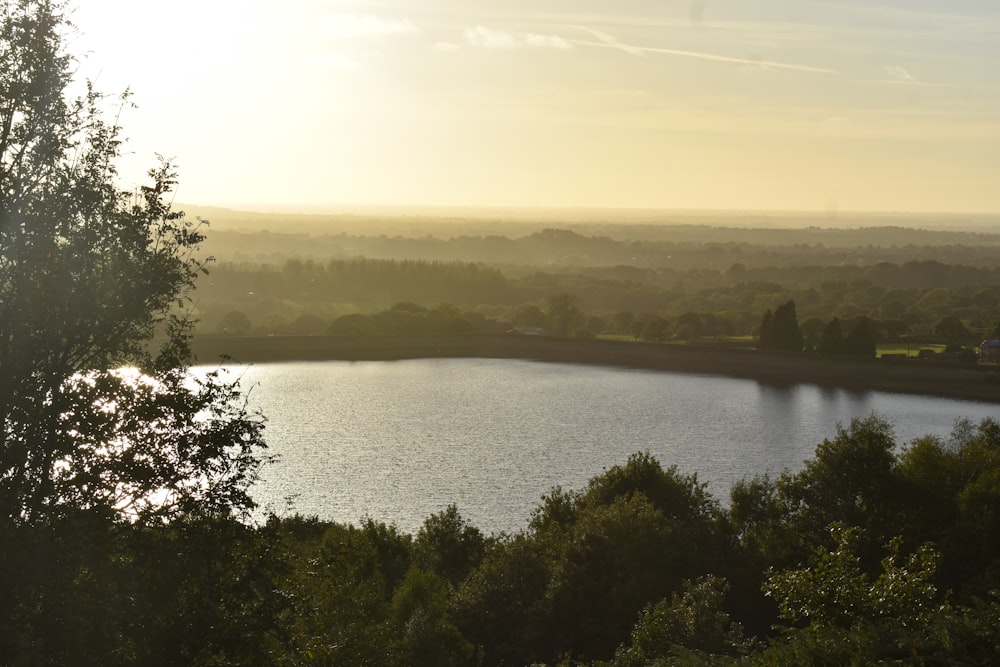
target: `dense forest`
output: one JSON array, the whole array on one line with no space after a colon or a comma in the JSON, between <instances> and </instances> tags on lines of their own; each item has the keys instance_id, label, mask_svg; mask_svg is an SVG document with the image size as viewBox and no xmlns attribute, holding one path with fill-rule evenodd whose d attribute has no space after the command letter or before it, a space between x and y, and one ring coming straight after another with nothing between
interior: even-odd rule
<instances>
[{"instance_id":1,"label":"dense forest","mask_svg":"<svg viewBox=\"0 0 1000 667\"><path fill-rule=\"evenodd\" d=\"M486 536L452 507L429 517L414 536L368 519L351 526L292 516L250 524L197 512L164 525L140 526L84 511L70 512L47 524L5 529L2 568L19 576L0 579L0 654L18 658L8 664L360 665L582 665L995 664L1000 658L1000 425L959 423L950 438L897 443L888 424L875 416L852 423L821 443L800 473L747 480L734 488L728 508L709 495L699 481L640 453L596 477L582 490L554 489L542 499L525 531Z\"/></svg>"},{"instance_id":2,"label":"dense forest","mask_svg":"<svg viewBox=\"0 0 1000 667\"><path fill-rule=\"evenodd\" d=\"M763 313L794 300L807 345L817 347L823 327L835 318L846 321L869 318L880 341L897 341L906 336L972 346L993 333L1000 316L1000 237L979 234L909 230L811 230L833 245L782 244L782 239L798 237L803 230L742 230L741 236L757 241L725 244L700 240L632 242L585 236L566 230L547 229L517 238L491 236L474 239L391 239L401 253L412 242L415 255L422 244L454 249L453 256L495 258L491 261L345 256L316 237L308 257L274 255L274 262L218 261L199 282L197 308L202 333L303 334L345 330L333 322L344 315L375 314L399 304L455 309L475 328L544 324L543 313L554 300L569 298L581 317L574 334L596 336L604 334L637 335L646 327L654 341L757 336ZM869 240L898 237L927 240L927 245L840 245L849 239L865 238L865 231L874 231ZM275 249L285 247L272 233L248 235ZM712 239L718 230L706 227L699 232ZM668 226L660 230L668 238L677 230ZM484 246L494 246L493 253L476 251Z\"/></svg>"}]
</instances>

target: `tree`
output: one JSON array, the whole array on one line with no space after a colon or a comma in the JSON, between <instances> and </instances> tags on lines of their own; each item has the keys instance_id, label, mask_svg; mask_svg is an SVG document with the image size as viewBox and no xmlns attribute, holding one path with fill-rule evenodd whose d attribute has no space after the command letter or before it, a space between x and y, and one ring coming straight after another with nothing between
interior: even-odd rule
<instances>
[{"instance_id":1,"label":"tree","mask_svg":"<svg viewBox=\"0 0 1000 667\"><path fill-rule=\"evenodd\" d=\"M800 330L803 336L804 344L807 348L815 349L818 345L825 325L821 319L815 317L811 317L803 321L800 326Z\"/></svg>"},{"instance_id":2,"label":"tree","mask_svg":"<svg viewBox=\"0 0 1000 667\"><path fill-rule=\"evenodd\" d=\"M246 512L254 505L247 492L261 462L263 421L249 412L236 387L216 372L195 381L186 373L192 359L188 343L192 324L184 311L196 277L205 267L197 252L203 236L200 227L169 207L168 199L176 181L174 169L165 161L149 172L150 183L131 193L116 186L116 163L122 144L119 125L104 121L102 109L110 100L88 87L81 99L67 97L75 63L64 47L70 26L60 0L2 0L0 7L0 251L0 521L29 525L82 509L131 520L164 519L195 511Z\"/></svg>"},{"instance_id":3,"label":"tree","mask_svg":"<svg viewBox=\"0 0 1000 667\"><path fill-rule=\"evenodd\" d=\"M327 333L336 335L357 336L365 336L373 334L376 331L370 315L361 313L351 313L339 317L335 319L327 330Z\"/></svg>"},{"instance_id":4,"label":"tree","mask_svg":"<svg viewBox=\"0 0 1000 667\"><path fill-rule=\"evenodd\" d=\"M817 352L828 354L838 354L843 352L844 342L841 321L835 317L823 329L817 349Z\"/></svg>"},{"instance_id":5,"label":"tree","mask_svg":"<svg viewBox=\"0 0 1000 667\"><path fill-rule=\"evenodd\" d=\"M284 333L292 335L303 335L318 334L327 330L330 326L330 322L310 313L305 313L296 318L294 321L284 327Z\"/></svg>"},{"instance_id":6,"label":"tree","mask_svg":"<svg viewBox=\"0 0 1000 667\"><path fill-rule=\"evenodd\" d=\"M843 341L843 353L858 356L862 356L872 358L876 357L876 344L871 322L867 317L861 316L856 322L854 326Z\"/></svg>"},{"instance_id":7,"label":"tree","mask_svg":"<svg viewBox=\"0 0 1000 667\"><path fill-rule=\"evenodd\" d=\"M953 315L946 315L938 320L932 327L932 331L934 335L945 339L956 341L967 341L972 339L973 335L959 318Z\"/></svg>"},{"instance_id":8,"label":"tree","mask_svg":"<svg viewBox=\"0 0 1000 667\"><path fill-rule=\"evenodd\" d=\"M759 331L758 342L760 349L772 349L774 345L773 338L773 313L769 308L763 315Z\"/></svg>"},{"instance_id":9,"label":"tree","mask_svg":"<svg viewBox=\"0 0 1000 667\"><path fill-rule=\"evenodd\" d=\"M729 589L728 581L714 575L706 575L694 581L683 581L683 593L674 592L669 600L665 599L643 611L631 634L630 645L619 647L613 664L617 667L628 667L655 664L670 664L668 658L689 655L693 664L711 664L707 658L712 655L738 655L748 652L749 642L744 639L742 628L731 620L725 610L725 599Z\"/></svg>"},{"instance_id":10,"label":"tree","mask_svg":"<svg viewBox=\"0 0 1000 667\"><path fill-rule=\"evenodd\" d=\"M577 334L583 323L583 314L578 308L576 298L569 294L561 294L549 298L547 302L547 315L552 327L552 333L557 336L568 336Z\"/></svg>"},{"instance_id":11,"label":"tree","mask_svg":"<svg viewBox=\"0 0 1000 667\"><path fill-rule=\"evenodd\" d=\"M252 326L250 320L244 312L237 310L233 310L226 314L221 320L218 326L219 331L224 334L236 335L241 336L247 334Z\"/></svg>"},{"instance_id":12,"label":"tree","mask_svg":"<svg viewBox=\"0 0 1000 667\"><path fill-rule=\"evenodd\" d=\"M417 534L415 548L418 562L427 570L432 572L456 586L482 558L485 552L487 543L479 529L467 522L460 514L456 505L451 504L442 512L428 517Z\"/></svg>"},{"instance_id":13,"label":"tree","mask_svg":"<svg viewBox=\"0 0 1000 667\"><path fill-rule=\"evenodd\" d=\"M953 606L946 591L942 591L935 582L941 555L932 544L924 544L909 553L903 553L903 541L899 536L888 541L878 568L866 567L859 555L859 544L865 541L859 530L835 523L830 530L836 545L830 550L817 548L808 567L771 573L763 590L779 602L781 616L798 627L785 629L782 637L754 656L754 664L988 664L996 662L1000 604L979 602L973 607Z\"/></svg>"},{"instance_id":14,"label":"tree","mask_svg":"<svg viewBox=\"0 0 1000 667\"><path fill-rule=\"evenodd\" d=\"M686 340L705 335L705 329L703 319L699 314L692 312L687 312L678 316L674 324L674 336L679 339Z\"/></svg>"},{"instance_id":15,"label":"tree","mask_svg":"<svg viewBox=\"0 0 1000 667\"><path fill-rule=\"evenodd\" d=\"M544 312L536 305L532 304L526 304L519 307L512 313L511 318L512 323L516 326L523 327L538 327L543 328L548 325L548 319Z\"/></svg>"},{"instance_id":16,"label":"tree","mask_svg":"<svg viewBox=\"0 0 1000 667\"><path fill-rule=\"evenodd\" d=\"M661 342L667 338L670 326L668 322L661 318L657 318L644 323L641 332L642 339L652 341Z\"/></svg>"},{"instance_id":17,"label":"tree","mask_svg":"<svg viewBox=\"0 0 1000 667\"><path fill-rule=\"evenodd\" d=\"M634 313L627 311L619 311L614 314L611 319L612 325L614 329L617 333L629 333L631 326L635 319Z\"/></svg>"},{"instance_id":18,"label":"tree","mask_svg":"<svg viewBox=\"0 0 1000 667\"><path fill-rule=\"evenodd\" d=\"M797 352L803 351L803 337L798 324L794 301L789 301L777 308L772 315L769 309L765 314L762 321L759 340L760 348Z\"/></svg>"}]
</instances>

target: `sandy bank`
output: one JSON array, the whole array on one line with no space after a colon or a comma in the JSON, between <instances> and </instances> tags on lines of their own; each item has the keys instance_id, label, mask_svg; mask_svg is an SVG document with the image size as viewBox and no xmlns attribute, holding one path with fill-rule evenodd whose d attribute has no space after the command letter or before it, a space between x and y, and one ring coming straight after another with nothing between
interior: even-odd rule
<instances>
[{"instance_id":1,"label":"sandy bank","mask_svg":"<svg viewBox=\"0 0 1000 667\"><path fill-rule=\"evenodd\" d=\"M381 336L366 338L350 338L334 336L285 336L251 337L201 336L194 340L194 351L200 363L215 363L224 354L237 363L333 360L394 360L420 358L513 358L552 362L596 364L645 369L730 376L777 384L806 383L857 390L876 390L937 396L1000 403L1000 369L929 361L907 360L896 361L866 360L810 354L792 354L720 347L570 339L492 334L457 336Z\"/></svg>"}]
</instances>

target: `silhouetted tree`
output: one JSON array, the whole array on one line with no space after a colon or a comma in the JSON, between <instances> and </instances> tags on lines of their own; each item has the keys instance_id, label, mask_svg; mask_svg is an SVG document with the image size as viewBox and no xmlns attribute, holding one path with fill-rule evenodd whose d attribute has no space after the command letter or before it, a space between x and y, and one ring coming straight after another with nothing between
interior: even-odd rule
<instances>
[{"instance_id":1,"label":"silhouetted tree","mask_svg":"<svg viewBox=\"0 0 1000 667\"><path fill-rule=\"evenodd\" d=\"M802 322L800 326L800 330L803 336L803 342L805 347L815 349L819 344L825 324L821 319L814 317L810 317Z\"/></svg>"},{"instance_id":2,"label":"silhouetted tree","mask_svg":"<svg viewBox=\"0 0 1000 667\"><path fill-rule=\"evenodd\" d=\"M375 333L375 325L370 315L361 313L351 313L336 318L331 324L327 330L328 333L336 335L355 336L365 336Z\"/></svg>"},{"instance_id":3,"label":"silhouetted tree","mask_svg":"<svg viewBox=\"0 0 1000 667\"><path fill-rule=\"evenodd\" d=\"M226 334L242 336L248 333L251 327L251 323L246 314L238 310L233 310L226 314L220 322L218 328L221 333Z\"/></svg>"},{"instance_id":4,"label":"silhouetted tree","mask_svg":"<svg viewBox=\"0 0 1000 667\"><path fill-rule=\"evenodd\" d=\"M773 327L773 313L769 308L763 315L759 330L758 341L758 346L762 349L773 349L774 344Z\"/></svg>"},{"instance_id":5,"label":"silhouetted tree","mask_svg":"<svg viewBox=\"0 0 1000 667\"><path fill-rule=\"evenodd\" d=\"M772 315L770 309L766 312L762 320L759 341L761 348L797 352L801 351L803 347L803 338L798 324L794 301L789 301L777 308Z\"/></svg>"},{"instance_id":6,"label":"silhouetted tree","mask_svg":"<svg viewBox=\"0 0 1000 667\"><path fill-rule=\"evenodd\" d=\"M669 323L665 320L661 318L657 318L645 323L641 330L641 337L645 340L660 342L667 338L669 331Z\"/></svg>"},{"instance_id":7,"label":"silhouetted tree","mask_svg":"<svg viewBox=\"0 0 1000 667\"><path fill-rule=\"evenodd\" d=\"M943 338L953 341L967 341L971 339L973 335L959 318L953 315L946 315L933 324L932 331L934 335Z\"/></svg>"},{"instance_id":8,"label":"silhouetted tree","mask_svg":"<svg viewBox=\"0 0 1000 667\"><path fill-rule=\"evenodd\" d=\"M844 341L841 321L836 317L827 323L822 332L819 344L817 348L817 352L831 354L838 354L843 352Z\"/></svg>"},{"instance_id":9,"label":"silhouetted tree","mask_svg":"<svg viewBox=\"0 0 1000 667\"><path fill-rule=\"evenodd\" d=\"M634 313L627 311L619 311L612 316L611 321L615 331L618 333L630 333L631 326L635 319Z\"/></svg>"},{"instance_id":10,"label":"silhouetted tree","mask_svg":"<svg viewBox=\"0 0 1000 667\"><path fill-rule=\"evenodd\" d=\"M511 316L512 323L517 326L528 327L538 327L545 328L548 324L548 319L546 315L537 305L531 304L528 304L517 307Z\"/></svg>"},{"instance_id":11,"label":"silhouetted tree","mask_svg":"<svg viewBox=\"0 0 1000 667\"><path fill-rule=\"evenodd\" d=\"M559 336L575 335L583 324L583 315L578 307L576 298L569 294L561 294L549 298L547 302L547 314L553 334Z\"/></svg>"},{"instance_id":12,"label":"silhouetted tree","mask_svg":"<svg viewBox=\"0 0 1000 667\"><path fill-rule=\"evenodd\" d=\"M871 322L867 317L863 316L857 319L853 327L844 340L842 349L843 353L855 356L875 357L876 353L876 344Z\"/></svg>"},{"instance_id":13,"label":"silhouetted tree","mask_svg":"<svg viewBox=\"0 0 1000 667\"><path fill-rule=\"evenodd\" d=\"M198 226L169 205L175 172L167 162L149 172L150 182L136 192L119 190L115 165L121 147L120 128L103 120L100 109L108 101L88 87L81 99L68 98L75 62L64 50L68 26L62 3L43 0L8 0L0 4L0 266L0 520L32 525L82 508L134 520L156 520L198 510L243 512L254 505L247 493L259 464L262 423L247 412L235 387L214 374L193 382L188 378L190 321L184 313L196 277L204 268L196 253L203 238Z\"/></svg>"}]
</instances>

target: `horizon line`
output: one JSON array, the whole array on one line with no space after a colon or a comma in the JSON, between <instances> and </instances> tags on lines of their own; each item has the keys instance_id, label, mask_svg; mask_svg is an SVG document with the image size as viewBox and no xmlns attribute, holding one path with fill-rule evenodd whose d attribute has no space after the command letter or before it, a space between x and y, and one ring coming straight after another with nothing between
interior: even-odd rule
<instances>
[{"instance_id":1,"label":"horizon line","mask_svg":"<svg viewBox=\"0 0 1000 667\"><path fill-rule=\"evenodd\" d=\"M537 213L577 212L649 214L697 214L760 215L805 215L833 218L840 216L875 215L924 216L955 215L985 217L1000 216L1000 211L972 210L845 209L763 208L735 207L729 208L625 206L501 204L386 204L361 203L319 204L298 204L274 202L242 202L205 204L193 202L173 202L176 208L182 209L187 207L217 209L243 213L270 214L331 215L371 211L425 212L430 211L463 211Z\"/></svg>"}]
</instances>

